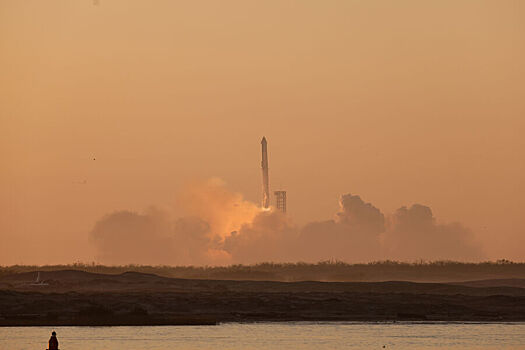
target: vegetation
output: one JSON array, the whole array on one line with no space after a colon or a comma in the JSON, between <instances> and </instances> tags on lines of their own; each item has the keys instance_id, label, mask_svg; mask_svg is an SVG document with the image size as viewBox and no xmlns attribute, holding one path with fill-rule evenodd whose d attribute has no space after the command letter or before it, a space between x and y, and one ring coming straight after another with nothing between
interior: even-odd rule
<instances>
[{"instance_id":1,"label":"vegetation","mask_svg":"<svg viewBox=\"0 0 525 350\"><path fill-rule=\"evenodd\" d=\"M97 264L76 263L67 265L24 265L0 266L0 276L16 273L35 271L78 270L95 273L118 274L130 271L154 274L167 277L192 279L245 280L300 281L306 280L329 281L387 281L394 280L444 282L491 279L525 278L525 263L519 263L506 260L491 261L478 263L470 263L450 261L420 261L414 262L380 261L363 264L350 264L343 262L330 260L313 264L300 262L296 263L273 263L269 262L252 265L209 266L159 266L131 265L109 266Z\"/></svg>"}]
</instances>

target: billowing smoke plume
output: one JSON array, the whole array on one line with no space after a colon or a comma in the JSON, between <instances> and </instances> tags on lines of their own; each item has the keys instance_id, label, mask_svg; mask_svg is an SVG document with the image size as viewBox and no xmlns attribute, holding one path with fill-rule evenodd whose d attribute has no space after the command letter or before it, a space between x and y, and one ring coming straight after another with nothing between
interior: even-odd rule
<instances>
[{"instance_id":1,"label":"billowing smoke plume","mask_svg":"<svg viewBox=\"0 0 525 350\"><path fill-rule=\"evenodd\" d=\"M170 219L167 214L157 209L151 209L141 214L124 211L116 212L103 217L95 226L91 233L91 239L98 251L98 260L103 263L176 264L192 265L296 261L315 262L322 260L335 259L351 262L362 262L387 259L405 260L426 259L478 260L484 257L480 248L472 242L470 231L459 224L443 224L437 223L429 207L417 204L409 208L403 207L386 218L380 210L356 195L346 194L341 197L339 210L331 220L310 223L302 227L293 224L288 216L276 210L267 211L244 199L241 194L229 192L220 180L212 180L206 183L191 186L180 199L185 215L177 219Z\"/></svg>"},{"instance_id":2,"label":"billowing smoke plume","mask_svg":"<svg viewBox=\"0 0 525 350\"><path fill-rule=\"evenodd\" d=\"M256 216L252 222L242 226L239 231L232 232L230 236L226 238L224 248L232 257L232 262L237 263L254 263L266 261L283 262L296 260L301 256L298 255L297 246L299 235L296 227L291 224L285 214L277 211L262 211Z\"/></svg>"},{"instance_id":3,"label":"billowing smoke plume","mask_svg":"<svg viewBox=\"0 0 525 350\"><path fill-rule=\"evenodd\" d=\"M222 180L214 178L204 183L195 183L191 185L184 191L179 200L183 204L181 208L185 215L190 215L200 218L209 224L210 231L209 235L216 239L223 240L233 231L239 230L242 225L252 222L261 209L254 203L244 200L242 194L229 191Z\"/></svg>"},{"instance_id":4,"label":"billowing smoke plume","mask_svg":"<svg viewBox=\"0 0 525 350\"><path fill-rule=\"evenodd\" d=\"M301 231L299 243L302 258L307 261L317 261L329 259L337 259L347 261L365 261L376 260L380 258L380 235L385 229L385 222L384 215L376 208L369 203L365 203L359 196L348 194L342 196L340 202L340 211L335 215L335 219L326 221L307 224Z\"/></svg>"},{"instance_id":5,"label":"billowing smoke plume","mask_svg":"<svg viewBox=\"0 0 525 350\"><path fill-rule=\"evenodd\" d=\"M477 260L481 258L480 248L476 245L472 239L472 235L470 231L458 223L448 224L437 224L429 207L417 204L413 204L410 208L404 207L398 209L392 216L389 229L385 232L384 243L387 256L395 257L404 260L424 259L429 260L443 259L458 260Z\"/></svg>"},{"instance_id":6,"label":"billowing smoke plume","mask_svg":"<svg viewBox=\"0 0 525 350\"><path fill-rule=\"evenodd\" d=\"M140 264L149 263L161 264L168 263L171 259L176 246L170 234L169 222L165 214L156 209L149 209L146 213L140 214L128 211L120 211L107 215L97 222L91 233L91 239L98 251L98 260L108 263L136 263ZM198 235L197 230L194 235Z\"/></svg>"}]
</instances>

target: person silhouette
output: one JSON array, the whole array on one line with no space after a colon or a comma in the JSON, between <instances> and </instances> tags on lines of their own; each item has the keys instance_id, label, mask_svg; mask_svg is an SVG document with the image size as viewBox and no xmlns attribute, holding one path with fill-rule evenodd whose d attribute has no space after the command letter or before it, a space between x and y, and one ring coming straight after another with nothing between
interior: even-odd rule
<instances>
[{"instance_id":1,"label":"person silhouette","mask_svg":"<svg viewBox=\"0 0 525 350\"><path fill-rule=\"evenodd\" d=\"M51 336L49 340L49 348L46 350L58 350L58 344L59 344L56 336L56 332L54 331L53 331Z\"/></svg>"}]
</instances>

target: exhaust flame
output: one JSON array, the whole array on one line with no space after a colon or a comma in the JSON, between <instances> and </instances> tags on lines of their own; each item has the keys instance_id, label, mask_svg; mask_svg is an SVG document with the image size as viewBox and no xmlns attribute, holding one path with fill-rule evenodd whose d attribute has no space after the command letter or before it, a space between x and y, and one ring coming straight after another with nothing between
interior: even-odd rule
<instances>
[{"instance_id":1,"label":"exhaust flame","mask_svg":"<svg viewBox=\"0 0 525 350\"><path fill-rule=\"evenodd\" d=\"M239 230L244 225L253 221L256 215L263 210L255 204L244 199L242 194L229 191L222 180L217 178L213 178L205 182L198 183L194 183L188 187L182 196L182 202L187 215L199 217L210 225L210 232L209 237L212 239L217 239L221 242L233 232Z\"/></svg>"}]
</instances>

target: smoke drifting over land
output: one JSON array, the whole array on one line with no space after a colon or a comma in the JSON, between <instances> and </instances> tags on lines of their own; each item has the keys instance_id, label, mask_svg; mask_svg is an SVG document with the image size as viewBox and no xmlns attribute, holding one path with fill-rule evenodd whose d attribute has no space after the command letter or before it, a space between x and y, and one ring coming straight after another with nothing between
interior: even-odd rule
<instances>
[{"instance_id":1,"label":"smoke drifting over land","mask_svg":"<svg viewBox=\"0 0 525 350\"><path fill-rule=\"evenodd\" d=\"M470 231L459 223L445 224L438 223L429 207L420 204L399 208L395 213L386 216L377 208L361 199L358 195L346 194L341 196L339 210L331 220L309 223L303 226L295 225L287 215L275 210L266 211L251 202L245 200L241 194L228 191L220 180L212 180L206 183L191 185L181 197L181 207L185 215L173 219L165 212L153 207L142 213L119 211L106 215L97 222L89 236L97 251L97 260L103 263L176 264L211 265L218 264L297 261L313 262L329 259L337 259L349 262L363 262L381 259L396 259L400 260L431 259L477 260L484 258L483 250L472 239Z\"/></svg>"}]
</instances>

